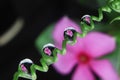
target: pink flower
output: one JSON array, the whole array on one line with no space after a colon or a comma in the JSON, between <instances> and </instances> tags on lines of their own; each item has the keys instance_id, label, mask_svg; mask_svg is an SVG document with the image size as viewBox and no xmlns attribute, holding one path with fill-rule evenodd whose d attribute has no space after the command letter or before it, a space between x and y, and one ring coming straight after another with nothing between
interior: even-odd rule
<instances>
[{"instance_id":1,"label":"pink flower","mask_svg":"<svg viewBox=\"0 0 120 80\"><path fill-rule=\"evenodd\" d=\"M90 33L85 36L87 37L81 38L77 38L77 43L73 46L67 44L67 51L65 55L64 56L59 54L58 55L58 61L53 65L56 70L60 73L62 74L66 74L70 73L75 65L77 65L77 66L72 77L72 80L95 80L95 79L91 71L91 70L97 74L102 80L118 80L118 76L116 72L112 66L112 65L109 60L105 59L101 60L102 59L95 59L97 58L105 55L110 53L111 52L115 49L115 39L108 35L98 32L90 32ZM62 45L62 40L64 39L63 34L65 28L68 27L73 27L77 30L75 31L81 32L78 25L67 17L65 16L59 21L58 22L55 26L55 28L53 32L53 39L54 37L55 44L60 50Z\"/></svg>"}]
</instances>

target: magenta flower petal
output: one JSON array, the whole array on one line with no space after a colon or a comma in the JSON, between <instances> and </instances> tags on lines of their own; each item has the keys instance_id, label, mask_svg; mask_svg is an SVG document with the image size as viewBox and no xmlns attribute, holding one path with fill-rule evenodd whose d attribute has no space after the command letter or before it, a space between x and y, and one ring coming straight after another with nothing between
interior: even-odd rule
<instances>
[{"instance_id":1,"label":"magenta flower petal","mask_svg":"<svg viewBox=\"0 0 120 80\"><path fill-rule=\"evenodd\" d=\"M104 33L96 32L92 32L88 34L84 39L85 44L86 48L86 52L87 50L89 54L90 55L94 57L98 57L108 54L114 50L115 48L115 39L112 37L108 35L102 34Z\"/></svg>"},{"instance_id":2,"label":"magenta flower petal","mask_svg":"<svg viewBox=\"0 0 120 80\"><path fill-rule=\"evenodd\" d=\"M73 74L72 80L95 80L94 77L89 69L89 66L85 65L79 65L75 71L74 76Z\"/></svg>"},{"instance_id":3,"label":"magenta flower petal","mask_svg":"<svg viewBox=\"0 0 120 80\"><path fill-rule=\"evenodd\" d=\"M68 51L67 52L65 55L58 54L58 61L57 62L53 64L54 68L60 73L62 74L66 74L70 73L70 72L77 62L76 58L75 60L75 55L72 55L74 54Z\"/></svg>"},{"instance_id":4,"label":"magenta flower petal","mask_svg":"<svg viewBox=\"0 0 120 80\"><path fill-rule=\"evenodd\" d=\"M83 39L78 37L77 40L77 42L73 45L69 45L68 43L67 48L67 49L71 51L72 52L74 53L72 54L80 54L80 52L85 51L84 40Z\"/></svg>"},{"instance_id":5,"label":"magenta flower petal","mask_svg":"<svg viewBox=\"0 0 120 80\"><path fill-rule=\"evenodd\" d=\"M57 22L53 31L53 35L54 41L58 43L58 44L62 44L62 41L64 37L63 36L63 35L65 28L70 27L72 27L76 29L76 31L80 32L80 28L79 25L78 25L73 21L66 16L65 16L62 18Z\"/></svg>"},{"instance_id":6,"label":"magenta flower petal","mask_svg":"<svg viewBox=\"0 0 120 80\"><path fill-rule=\"evenodd\" d=\"M90 32L83 38L77 38L77 43L74 45L67 44L66 51L67 51L65 55L62 55L58 54L58 61L54 64L53 65L56 70L60 73L62 74L66 74L70 73L70 72L76 64L78 64L77 69L76 68L75 72L72 77L72 80L95 80L94 75L93 77L91 70L90 72L90 68L97 74L101 77L102 80L118 80L118 78L117 74L114 70L112 66L108 60L96 60L97 57L101 57L102 56L110 53L114 50L116 45L115 44L115 39L108 35L102 34L104 33L96 32ZM78 25L67 17L65 15L63 18L59 20L55 26L55 27L53 31L53 38L55 43L54 43L57 48L62 49L62 42L64 38L64 36L63 36L65 28L70 27L71 27L75 28L77 32L81 32L79 25ZM73 35L69 30L68 34Z\"/></svg>"},{"instance_id":7,"label":"magenta flower petal","mask_svg":"<svg viewBox=\"0 0 120 80\"><path fill-rule=\"evenodd\" d=\"M98 76L101 76L99 77L103 80L118 80L118 77L116 72L111 64L108 60L98 60L94 61L91 61L90 65L91 63L91 67Z\"/></svg>"}]
</instances>

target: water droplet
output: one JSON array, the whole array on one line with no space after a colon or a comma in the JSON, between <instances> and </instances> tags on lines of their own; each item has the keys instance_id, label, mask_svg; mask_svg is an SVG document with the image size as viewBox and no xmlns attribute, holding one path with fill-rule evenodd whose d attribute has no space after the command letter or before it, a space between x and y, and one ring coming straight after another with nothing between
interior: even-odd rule
<instances>
[{"instance_id":1,"label":"water droplet","mask_svg":"<svg viewBox=\"0 0 120 80\"><path fill-rule=\"evenodd\" d=\"M67 39L71 40L72 41L74 37L74 33L77 31L72 27L67 27L66 29L65 27L64 34L64 38Z\"/></svg>"},{"instance_id":2,"label":"water droplet","mask_svg":"<svg viewBox=\"0 0 120 80\"><path fill-rule=\"evenodd\" d=\"M43 51L46 55L51 56L52 53L55 48L55 46L53 44L49 43L43 46Z\"/></svg>"},{"instance_id":3,"label":"water droplet","mask_svg":"<svg viewBox=\"0 0 120 80\"><path fill-rule=\"evenodd\" d=\"M85 22L86 24L90 26L90 18L91 20L90 15L85 15L81 18L81 22Z\"/></svg>"},{"instance_id":4,"label":"water droplet","mask_svg":"<svg viewBox=\"0 0 120 80\"><path fill-rule=\"evenodd\" d=\"M30 66L33 64L32 60L31 60L27 58L22 60L21 60L19 64L20 67L22 71L26 73L30 73Z\"/></svg>"}]
</instances>

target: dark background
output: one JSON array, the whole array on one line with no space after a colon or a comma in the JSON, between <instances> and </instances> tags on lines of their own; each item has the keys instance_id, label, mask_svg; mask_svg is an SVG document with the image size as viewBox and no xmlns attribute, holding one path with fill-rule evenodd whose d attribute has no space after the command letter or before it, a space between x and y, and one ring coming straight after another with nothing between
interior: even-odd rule
<instances>
[{"instance_id":1,"label":"dark background","mask_svg":"<svg viewBox=\"0 0 120 80\"><path fill-rule=\"evenodd\" d=\"M65 15L68 15L72 20L76 19L80 20L81 17L85 14L91 14L96 15L97 13L98 6L96 0L86 0L85 4L82 4L80 0L0 0L0 35L2 35L6 30L10 28L10 27L18 17L20 17L24 19L25 23L23 28L18 35L9 42L9 43L4 46L3 45L0 49L0 55L1 53L0 60L0 80L12 80L13 76L13 75L17 70L20 59L21 60L25 58L29 58L33 60L34 63L39 64L40 64L39 61L41 57L35 46L35 40L38 36L47 26L53 22L57 21L60 18ZM52 66L50 66L49 72L45 73L37 71L38 80L70 80L72 73L68 74L70 75L63 76L56 72ZM20 78L20 80L26 80L21 78Z\"/></svg>"}]
</instances>

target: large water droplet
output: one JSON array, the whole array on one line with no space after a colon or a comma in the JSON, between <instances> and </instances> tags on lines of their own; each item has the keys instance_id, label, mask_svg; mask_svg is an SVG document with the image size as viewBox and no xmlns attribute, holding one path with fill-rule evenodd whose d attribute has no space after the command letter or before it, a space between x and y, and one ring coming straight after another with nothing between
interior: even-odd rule
<instances>
[{"instance_id":1,"label":"large water droplet","mask_svg":"<svg viewBox=\"0 0 120 80\"><path fill-rule=\"evenodd\" d=\"M50 43L47 44L43 46L43 51L46 55L51 56L53 52L53 51L55 48L56 47L52 44Z\"/></svg>"},{"instance_id":2,"label":"large water droplet","mask_svg":"<svg viewBox=\"0 0 120 80\"><path fill-rule=\"evenodd\" d=\"M77 31L72 27L67 27L66 29L65 27L64 34L64 38L66 39L70 39L68 40L73 41L74 35L74 33Z\"/></svg>"},{"instance_id":3,"label":"large water droplet","mask_svg":"<svg viewBox=\"0 0 120 80\"><path fill-rule=\"evenodd\" d=\"M91 24L90 19L91 21L90 15L85 15L81 18L81 22L83 22L90 26L90 22Z\"/></svg>"},{"instance_id":4,"label":"large water droplet","mask_svg":"<svg viewBox=\"0 0 120 80\"><path fill-rule=\"evenodd\" d=\"M27 58L22 60L21 60L19 64L20 67L23 72L31 74L30 73L30 68L33 63L32 60L31 60Z\"/></svg>"}]
</instances>

